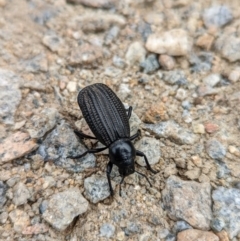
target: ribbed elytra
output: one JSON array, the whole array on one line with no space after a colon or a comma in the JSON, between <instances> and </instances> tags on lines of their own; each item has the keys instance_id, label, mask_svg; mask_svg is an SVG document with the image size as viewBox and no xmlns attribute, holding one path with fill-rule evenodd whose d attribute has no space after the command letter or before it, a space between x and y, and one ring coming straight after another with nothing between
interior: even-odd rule
<instances>
[{"instance_id":1,"label":"ribbed elytra","mask_svg":"<svg viewBox=\"0 0 240 241\"><path fill-rule=\"evenodd\" d=\"M120 175L122 176L121 184L125 177L135 172L136 172L145 177L151 186L151 184L144 174L135 171L135 164L134 160L136 156L143 156L146 163L147 169L154 173L157 173L150 166L147 158L144 153L135 149L135 148L131 141L138 137L140 133L139 129L136 135L130 136L130 130L129 119L131 115L132 107L130 106L127 114L122 102L112 90L107 86L97 82L96 84L90 85L84 88L79 92L77 100L84 117L95 137L89 136L75 130L75 134L81 138L85 138L96 139L102 143L106 147L94 149L90 149L80 155L68 157L76 159L82 157L89 153L97 153L109 148L109 156L110 160L107 165L107 177L111 195L113 195L113 189L111 184L110 175L113 165L114 164L118 166ZM121 194L121 185L120 186L120 196Z\"/></svg>"}]
</instances>

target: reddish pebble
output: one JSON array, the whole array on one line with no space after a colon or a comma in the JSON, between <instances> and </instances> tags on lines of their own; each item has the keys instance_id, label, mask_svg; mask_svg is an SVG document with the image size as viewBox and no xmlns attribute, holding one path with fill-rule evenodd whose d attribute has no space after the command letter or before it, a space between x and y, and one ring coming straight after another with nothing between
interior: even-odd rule
<instances>
[{"instance_id":1,"label":"reddish pebble","mask_svg":"<svg viewBox=\"0 0 240 241\"><path fill-rule=\"evenodd\" d=\"M160 55L159 58L159 62L162 67L166 70L170 70L174 69L175 65L175 60L172 56L166 55Z\"/></svg>"},{"instance_id":2,"label":"reddish pebble","mask_svg":"<svg viewBox=\"0 0 240 241\"><path fill-rule=\"evenodd\" d=\"M204 126L207 133L213 133L219 130L219 126L215 124L211 123L205 123Z\"/></svg>"}]
</instances>

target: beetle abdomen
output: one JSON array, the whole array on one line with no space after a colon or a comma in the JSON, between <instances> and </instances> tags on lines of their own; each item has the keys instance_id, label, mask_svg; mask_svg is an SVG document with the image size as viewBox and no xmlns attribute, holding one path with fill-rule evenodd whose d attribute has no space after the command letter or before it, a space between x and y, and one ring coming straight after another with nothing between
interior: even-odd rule
<instances>
[{"instance_id":1,"label":"beetle abdomen","mask_svg":"<svg viewBox=\"0 0 240 241\"><path fill-rule=\"evenodd\" d=\"M90 128L98 140L105 145L108 146L118 139L124 138L128 138L130 135L130 128L128 118L124 107L121 101L111 89L107 86L101 83L97 83L86 87L79 92L78 97L78 103L84 117Z\"/></svg>"}]
</instances>

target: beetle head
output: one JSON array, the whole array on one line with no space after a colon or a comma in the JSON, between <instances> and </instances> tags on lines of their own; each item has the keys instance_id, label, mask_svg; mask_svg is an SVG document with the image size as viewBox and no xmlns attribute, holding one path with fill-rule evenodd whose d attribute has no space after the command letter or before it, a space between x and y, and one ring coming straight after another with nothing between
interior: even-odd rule
<instances>
[{"instance_id":1,"label":"beetle head","mask_svg":"<svg viewBox=\"0 0 240 241\"><path fill-rule=\"evenodd\" d=\"M126 139L121 139L119 140L118 140L111 145L109 149L109 154L110 160L111 162L119 167L119 172L121 176L127 176L135 172L134 164L134 160L136 156L136 151L133 145L130 140Z\"/></svg>"}]
</instances>

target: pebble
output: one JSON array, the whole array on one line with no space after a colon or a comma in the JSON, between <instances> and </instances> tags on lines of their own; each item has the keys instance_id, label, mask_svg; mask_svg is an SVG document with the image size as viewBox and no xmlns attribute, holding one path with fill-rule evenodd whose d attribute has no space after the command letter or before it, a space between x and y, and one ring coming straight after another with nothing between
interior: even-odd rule
<instances>
[{"instance_id":1,"label":"pebble","mask_svg":"<svg viewBox=\"0 0 240 241\"><path fill-rule=\"evenodd\" d=\"M0 120L2 123L9 124L14 124L14 115L17 108L22 98L20 89L19 88L20 82L23 80L13 72L5 69L0 69Z\"/></svg>"},{"instance_id":2,"label":"pebble","mask_svg":"<svg viewBox=\"0 0 240 241\"><path fill-rule=\"evenodd\" d=\"M118 89L117 95L120 96L120 97L123 101L131 92L130 87L129 89L129 84L125 83L121 83L119 86L119 91Z\"/></svg>"},{"instance_id":3,"label":"pebble","mask_svg":"<svg viewBox=\"0 0 240 241\"><path fill-rule=\"evenodd\" d=\"M173 231L176 233L178 233L184 230L191 229L193 228L186 222L184 221L178 221L174 224Z\"/></svg>"},{"instance_id":4,"label":"pebble","mask_svg":"<svg viewBox=\"0 0 240 241\"><path fill-rule=\"evenodd\" d=\"M16 184L13 188L13 200L12 200L15 205L18 206L22 205L23 204L27 203L28 199L30 199L31 196L29 191L27 187L26 187L24 183L20 182Z\"/></svg>"},{"instance_id":5,"label":"pebble","mask_svg":"<svg viewBox=\"0 0 240 241\"><path fill-rule=\"evenodd\" d=\"M42 54L38 54L22 62L21 66L20 67L25 71L33 73L46 72L48 71L48 59L45 53L40 53Z\"/></svg>"},{"instance_id":6,"label":"pebble","mask_svg":"<svg viewBox=\"0 0 240 241\"><path fill-rule=\"evenodd\" d=\"M69 92L73 92L72 93L77 91L77 83L73 81L69 81L67 85L67 88Z\"/></svg>"},{"instance_id":7,"label":"pebble","mask_svg":"<svg viewBox=\"0 0 240 241\"><path fill-rule=\"evenodd\" d=\"M197 88L197 92L198 96L202 97L211 95L215 95L219 92L217 90L208 85L201 85Z\"/></svg>"},{"instance_id":8,"label":"pebble","mask_svg":"<svg viewBox=\"0 0 240 241\"><path fill-rule=\"evenodd\" d=\"M163 78L163 79L167 84L174 85L186 85L188 82L183 71L179 70L172 70L174 71L170 71L166 73L164 73Z\"/></svg>"},{"instance_id":9,"label":"pebble","mask_svg":"<svg viewBox=\"0 0 240 241\"><path fill-rule=\"evenodd\" d=\"M209 183L200 183L193 181L184 181L179 178L175 176L170 176L167 180L165 188L162 192L162 195L164 208L167 212L170 218L174 220L184 220L192 226L204 230L208 230L210 227L210 222L212 218L211 203L211 187ZM188 201L191 200L191 202Z\"/></svg>"},{"instance_id":10,"label":"pebble","mask_svg":"<svg viewBox=\"0 0 240 241\"><path fill-rule=\"evenodd\" d=\"M150 166L151 166L159 162L161 156L160 145L160 141L154 138L148 137L142 137L135 145L136 149L139 150L145 154L149 162ZM138 157L137 156L136 161L140 166L146 166L146 164L143 157Z\"/></svg>"},{"instance_id":11,"label":"pebble","mask_svg":"<svg viewBox=\"0 0 240 241\"><path fill-rule=\"evenodd\" d=\"M240 68L238 67L235 68L230 72L228 77L229 81L232 81L230 82L234 83L240 80Z\"/></svg>"},{"instance_id":12,"label":"pebble","mask_svg":"<svg viewBox=\"0 0 240 241\"><path fill-rule=\"evenodd\" d=\"M0 215L0 224L5 224L8 218L8 212L2 212ZM1 210L1 205L0 208Z\"/></svg>"},{"instance_id":13,"label":"pebble","mask_svg":"<svg viewBox=\"0 0 240 241\"><path fill-rule=\"evenodd\" d=\"M77 4L81 4L88 7L96 8L100 8L107 9L114 8L116 6L117 2L116 0L90 0L92 1L84 0L67 0L67 2Z\"/></svg>"},{"instance_id":14,"label":"pebble","mask_svg":"<svg viewBox=\"0 0 240 241\"><path fill-rule=\"evenodd\" d=\"M129 46L125 56L127 64L130 66L138 65L144 61L145 60L146 52L146 51L142 43L140 42L134 42Z\"/></svg>"},{"instance_id":15,"label":"pebble","mask_svg":"<svg viewBox=\"0 0 240 241\"><path fill-rule=\"evenodd\" d=\"M214 41L214 36L211 35L207 33L205 33L199 37L198 38L196 42L196 45L208 51L210 50L213 45Z\"/></svg>"},{"instance_id":16,"label":"pebble","mask_svg":"<svg viewBox=\"0 0 240 241\"><path fill-rule=\"evenodd\" d=\"M236 156L240 157L240 151L237 147L233 146L230 145L228 148L228 149L230 153L235 155Z\"/></svg>"},{"instance_id":17,"label":"pebble","mask_svg":"<svg viewBox=\"0 0 240 241\"><path fill-rule=\"evenodd\" d=\"M202 81L203 81L203 83L212 87L215 87L221 80L221 76L222 75L218 74L213 73L213 74L208 75L205 77L204 77Z\"/></svg>"},{"instance_id":18,"label":"pebble","mask_svg":"<svg viewBox=\"0 0 240 241\"><path fill-rule=\"evenodd\" d=\"M1 158L0 163L5 163L24 156L25 155L36 149L38 146L36 142L34 140L30 139L30 136L26 133L20 132L16 132L5 139L3 143L0 143L0 154Z\"/></svg>"},{"instance_id":19,"label":"pebble","mask_svg":"<svg viewBox=\"0 0 240 241\"><path fill-rule=\"evenodd\" d=\"M78 188L71 188L67 190L59 193L54 194L50 199L46 210L43 214L42 216L45 221L46 221L56 229L59 231L63 231L70 225L74 218L81 214L86 212L88 208L88 202L82 195Z\"/></svg>"},{"instance_id":20,"label":"pebble","mask_svg":"<svg viewBox=\"0 0 240 241\"><path fill-rule=\"evenodd\" d=\"M207 153L212 159L219 160L223 160L224 156L225 158L226 153L226 149L218 140L214 139L211 139L206 142L206 149Z\"/></svg>"},{"instance_id":21,"label":"pebble","mask_svg":"<svg viewBox=\"0 0 240 241\"><path fill-rule=\"evenodd\" d=\"M40 146L38 152L44 160L53 161L55 165L61 166L66 169L73 172L81 172L88 168L95 167L95 163L96 157L92 154L88 154L80 159L76 159L66 158L68 156L75 156L81 154L87 150L83 144L78 140L73 131L63 120L55 129L50 132Z\"/></svg>"},{"instance_id":22,"label":"pebble","mask_svg":"<svg viewBox=\"0 0 240 241\"><path fill-rule=\"evenodd\" d=\"M156 123L162 120L166 119L166 107L164 103L162 102L158 102L160 103L153 103L148 109L145 113L144 118L144 122L149 123Z\"/></svg>"},{"instance_id":23,"label":"pebble","mask_svg":"<svg viewBox=\"0 0 240 241\"><path fill-rule=\"evenodd\" d=\"M6 187L8 186L3 183L5 182L0 181L0 212L7 200L6 196L7 190L8 188Z\"/></svg>"},{"instance_id":24,"label":"pebble","mask_svg":"<svg viewBox=\"0 0 240 241\"><path fill-rule=\"evenodd\" d=\"M177 241L219 241L219 240L218 236L213 233L214 232L210 232L194 229L187 229L189 230L185 230L179 233L178 233L177 237Z\"/></svg>"},{"instance_id":25,"label":"pebble","mask_svg":"<svg viewBox=\"0 0 240 241\"><path fill-rule=\"evenodd\" d=\"M182 101L187 98L187 94L186 90L185 90L181 88L180 87L177 91L176 96L175 94L175 98L179 100L180 101Z\"/></svg>"},{"instance_id":26,"label":"pebble","mask_svg":"<svg viewBox=\"0 0 240 241\"><path fill-rule=\"evenodd\" d=\"M159 57L159 60L158 58L161 67L165 70L170 70L174 69L174 68L176 64L175 59L171 56L163 54L162 53Z\"/></svg>"},{"instance_id":27,"label":"pebble","mask_svg":"<svg viewBox=\"0 0 240 241\"><path fill-rule=\"evenodd\" d=\"M51 130L55 127L57 122L59 118L59 114L56 108L45 108L38 114L33 116L30 120L26 125L27 130L31 137L31 138L38 139L39 139L45 136L45 134Z\"/></svg>"},{"instance_id":28,"label":"pebble","mask_svg":"<svg viewBox=\"0 0 240 241\"><path fill-rule=\"evenodd\" d=\"M9 187L13 187L16 183L20 181L20 177L18 176L13 176L12 178L8 179L7 184Z\"/></svg>"},{"instance_id":29,"label":"pebble","mask_svg":"<svg viewBox=\"0 0 240 241\"><path fill-rule=\"evenodd\" d=\"M187 100L184 100L182 103L182 107L186 110L190 110L192 107L191 103Z\"/></svg>"},{"instance_id":30,"label":"pebble","mask_svg":"<svg viewBox=\"0 0 240 241\"><path fill-rule=\"evenodd\" d=\"M110 29L105 36L104 40L106 45L109 45L117 39L118 35L119 35L120 29L118 26L114 26L110 28Z\"/></svg>"},{"instance_id":31,"label":"pebble","mask_svg":"<svg viewBox=\"0 0 240 241\"><path fill-rule=\"evenodd\" d=\"M63 48L64 44L64 43L63 39L55 34L48 34L44 36L42 40L42 43L47 47L53 52L58 52Z\"/></svg>"},{"instance_id":32,"label":"pebble","mask_svg":"<svg viewBox=\"0 0 240 241\"><path fill-rule=\"evenodd\" d=\"M150 35L149 36L146 43L146 49L151 52L159 54L165 54L173 56L183 56L188 55L192 48L192 41L190 37L186 31L182 29L174 29L169 31L158 34L155 33Z\"/></svg>"},{"instance_id":33,"label":"pebble","mask_svg":"<svg viewBox=\"0 0 240 241\"><path fill-rule=\"evenodd\" d=\"M104 237L109 238L113 236L115 232L115 228L112 224L108 223L104 223L100 228L100 236Z\"/></svg>"},{"instance_id":34,"label":"pebble","mask_svg":"<svg viewBox=\"0 0 240 241\"><path fill-rule=\"evenodd\" d=\"M192 67L191 66L191 71L194 72L198 73L201 72L207 72L211 70L212 68L212 64L214 59L214 55L210 52L201 52L197 54L199 55L194 54L196 53L191 53L191 54L188 59Z\"/></svg>"},{"instance_id":35,"label":"pebble","mask_svg":"<svg viewBox=\"0 0 240 241\"><path fill-rule=\"evenodd\" d=\"M208 122L204 124L205 129L207 133L212 134L210 133L214 133L219 130L219 126L216 124L209 122Z\"/></svg>"},{"instance_id":36,"label":"pebble","mask_svg":"<svg viewBox=\"0 0 240 241\"><path fill-rule=\"evenodd\" d=\"M13 228L15 232L20 233L21 233L23 229L30 225L30 219L28 215L25 211L19 209L15 209L9 213L9 217L11 221L13 224Z\"/></svg>"},{"instance_id":37,"label":"pebble","mask_svg":"<svg viewBox=\"0 0 240 241\"><path fill-rule=\"evenodd\" d=\"M205 129L203 124L197 123L192 123L193 132L197 134L205 134Z\"/></svg>"},{"instance_id":38,"label":"pebble","mask_svg":"<svg viewBox=\"0 0 240 241\"><path fill-rule=\"evenodd\" d=\"M144 61L140 63L140 67L143 68L143 72L146 74L150 74L155 72L160 67L157 56L154 54L150 54Z\"/></svg>"},{"instance_id":39,"label":"pebble","mask_svg":"<svg viewBox=\"0 0 240 241\"><path fill-rule=\"evenodd\" d=\"M96 175L92 175L84 180L84 182L85 196L93 203L98 203L98 202L103 200L110 196L110 194L108 182L107 177L100 176ZM114 190L116 185L115 182L111 181L113 189Z\"/></svg>"},{"instance_id":40,"label":"pebble","mask_svg":"<svg viewBox=\"0 0 240 241\"><path fill-rule=\"evenodd\" d=\"M229 241L228 235L226 231L224 230L215 234L219 237L219 241Z\"/></svg>"},{"instance_id":41,"label":"pebble","mask_svg":"<svg viewBox=\"0 0 240 241\"><path fill-rule=\"evenodd\" d=\"M69 65L75 66L79 66L77 65L87 68L93 68L97 67L101 63L103 55L102 50L99 46L87 44L83 44L76 48L71 52L69 60Z\"/></svg>"},{"instance_id":42,"label":"pebble","mask_svg":"<svg viewBox=\"0 0 240 241\"><path fill-rule=\"evenodd\" d=\"M233 18L232 13L228 6L223 5L219 6L214 6L207 9L206 8L203 14L203 19L205 26L209 28L214 26L219 27L221 27L227 24L232 21Z\"/></svg>"},{"instance_id":43,"label":"pebble","mask_svg":"<svg viewBox=\"0 0 240 241\"><path fill-rule=\"evenodd\" d=\"M191 132L187 129L185 129L178 125L176 122L172 121L167 121L165 122L161 122L157 124L145 124L144 127L147 130L154 133L157 137L161 137L165 138L170 139L176 143L177 144L181 144L179 145L186 144L191 145L195 143L197 140L198 139L196 135Z\"/></svg>"},{"instance_id":44,"label":"pebble","mask_svg":"<svg viewBox=\"0 0 240 241\"><path fill-rule=\"evenodd\" d=\"M143 21L139 21L138 26L138 31L141 35L143 41L146 42L149 35L153 33L152 32L151 25L147 22ZM152 15L152 14L153 13L149 14Z\"/></svg>"},{"instance_id":45,"label":"pebble","mask_svg":"<svg viewBox=\"0 0 240 241\"><path fill-rule=\"evenodd\" d=\"M234 62L240 60L240 52L235 50L238 49L239 49L240 43L240 39L238 36L226 34L221 35L216 41L215 45L217 50L222 54L222 56L231 62Z\"/></svg>"},{"instance_id":46,"label":"pebble","mask_svg":"<svg viewBox=\"0 0 240 241\"><path fill-rule=\"evenodd\" d=\"M121 69L124 69L126 65L125 61L121 58L121 57L114 55L113 60L113 65Z\"/></svg>"},{"instance_id":47,"label":"pebble","mask_svg":"<svg viewBox=\"0 0 240 241\"><path fill-rule=\"evenodd\" d=\"M218 187L213 191L212 195L213 201L213 213L215 218L223 220L224 221L220 224L223 229L227 232L231 240L238 235L239 235L240 231L240 224L238 220L240 219L240 214L239 210L240 204L240 190L235 188Z\"/></svg>"},{"instance_id":48,"label":"pebble","mask_svg":"<svg viewBox=\"0 0 240 241\"><path fill-rule=\"evenodd\" d=\"M37 223L37 224L30 226L27 227L22 230L22 234L27 235L34 235L48 232L49 230L48 226L43 223Z\"/></svg>"},{"instance_id":49,"label":"pebble","mask_svg":"<svg viewBox=\"0 0 240 241\"><path fill-rule=\"evenodd\" d=\"M134 135L135 134L136 134L139 129L140 124L142 123L141 120L133 110L131 116L131 117L129 121L130 125L130 136Z\"/></svg>"}]
</instances>

